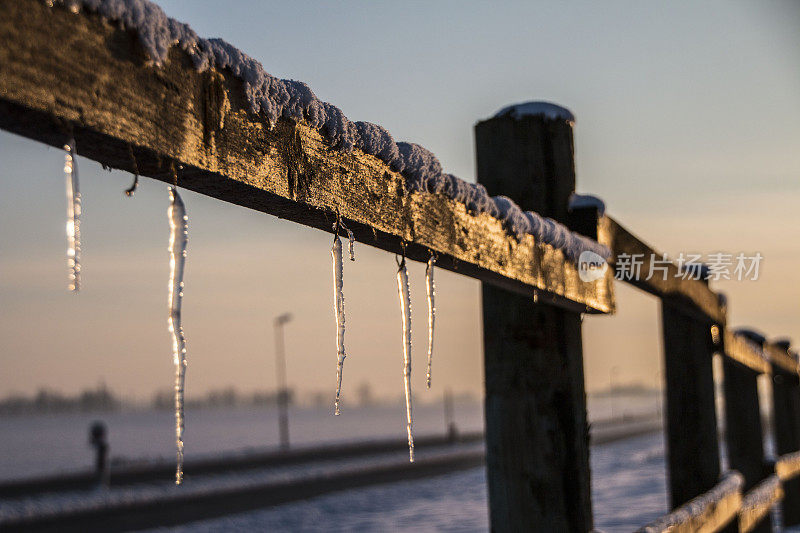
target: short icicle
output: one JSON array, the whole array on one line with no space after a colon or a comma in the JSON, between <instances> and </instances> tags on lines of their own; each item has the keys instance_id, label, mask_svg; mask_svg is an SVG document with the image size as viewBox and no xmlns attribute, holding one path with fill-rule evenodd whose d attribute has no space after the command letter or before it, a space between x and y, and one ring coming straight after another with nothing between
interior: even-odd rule
<instances>
[{"instance_id":1,"label":"short icicle","mask_svg":"<svg viewBox=\"0 0 800 533\"><path fill-rule=\"evenodd\" d=\"M175 367L175 376L174 395L176 440L177 452L176 485L180 485L183 480L183 470L184 448L183 436L184 428L184 396L185 374L187 364L186 353L186 341L181 320L181 308L184 284L183 279L188 237L188 220L184 204L175 187L169 187L169 193L171 202L168 211L170 230L169 246L170 262L169 294L168 301L169 311L168 324L172 339L173 360Z\"/></svg>"},{"instance_id":2,"label":"short icicle","mask_svg":"<svg viewBox=\"0 0 800 533\"><path fill-rule=\"evenodd\" d=\"M427 389L431 388L431 375L435 318L435 295L434 272L435 257L432 254L427 263L426 270L426 283L428 314L428 343L427 366L426 379Z\"/></svg>"},{"instance_id":3,"label":"short icicle","mask_svg":"<svg viewBox=\"0 0 800 533\"><path fill-rule=\"evenodd\" d=\"M70 291L78 292L81 284L81 265L80 261L81 251L80 219L81 213L81 197L79 189L78 171L77 169L75 140L71 138L68 143L64 145L65 155L64 171L66 180L67 214L66 232L67 236L67 259L69 270L69 282L68 287Z\"/></svg>"},{"instance_id":4,"label":"short icicle","mask_svg":"<svg viewBox=\"0 0 800 533\"><path fill-rule=\"evenodd\" d=\"M355 261L354 248L355 240L353 232L345 225L343 221L339 220L338 224L345 230L348 236L348 241L349 241L348 245L349 257L351 261Z\"/></svg>"},{"instance_id":5,"label":"short icicle","mask_svg":"<svg viewBox=\"0 0 800 533\"><path fill-rule=\"evenodd\" d=\"M407 431L409 450L409 458L410 462L414 462L414 450L412 406L411 383L411 309L409 280L404 257L399 265L397 275L398 291L403 323L403 344L404 366L404 381L406 408L407 424Z\"/></svg>"},{"instance_id":6,"label":"short icicle","mask_svg":"<svg viewBox=\"0 0 800 533\"><path fill-rule=\"evenodd\" d=\"M337 334L336 338L337 346L337 370L336 377L337 383L334 410L336 416L340 415L340 402L342 379L343 364L346 357L344 342L345 326L345 318L343 288L343 274L342 243L337 233L334 233L333 245L331 249L333 276L333 285L334 307L335 316L337 327Z\"/></svg>"}]
</instances>

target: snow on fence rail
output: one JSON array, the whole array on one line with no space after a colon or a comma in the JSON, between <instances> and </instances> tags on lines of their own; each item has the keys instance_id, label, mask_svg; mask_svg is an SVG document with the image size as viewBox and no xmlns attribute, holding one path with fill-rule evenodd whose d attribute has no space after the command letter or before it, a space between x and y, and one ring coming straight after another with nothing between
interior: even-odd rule
<instances>
[{"instance_id":1,"label":"snow on fence rail","mask_svg":"<svg viewBox=\"0 0 800 533\"><path fill-rule=\"evenodd\" d=\"M746 533L755 529L764 519L774 506L783 496L783 490L779 479L777 475L772 475L765 479L744 496L741 503L741 507L738 514L739 518L739 532Z\"/></svg>"},{"instance_id":2,"label":"snow on fence rail","mask_svg":"<svg viewBox=\"0 0 800 533\"><path fill-rule=\"evenodd\" d=\"M709 532L718 531L736 517L742 501L741 490L744 483L743 477L737 472L730 472L710 491L695 498L666 515L639 529L637 533L678 533Z\"/></svg>"},{"instance_id":3,"label":"snow on fence rail","mask_svg":"<svg viewBox=\"0 0 800 533\"><path fill-rule=\"evenodd\" d=\"M730 471L712 490L697 497L668 514L637 530L638 533L650 533L713 532L728 530L730 526L741 533L751 532L763 523L772 509L784 496L781 480L778 475L771 475L759 483L743 496L744 477L736 471Z\"/></svg>"},{"instance_id":4,"label":"snow on fence rail","mask_svg":"<svg viewBox=\"0 0 800 533\"><path fill-rule=\"evenodd\" d=\"M416 144L397 142L379 125L349 121L337 107L319 100L305 83L273 78L256 61L222 40L205 40L146 0L0 0L0 128L58 147L70 143L70 151L103 164L326 231L351 233L359 242L457 272L483 281L487 462L492 529L503 532L525 523L552 529L588 530L592 528L580 314L614 312L613 274L624 256L642 256L644 273L656 257L666 274L624 280L661 299L667 397L667 436L672 506L678 510L644 530L655 531L728 522L738 509L742 482L749 488L763 481L763 455L756 378L762 374L773 376L776 436L781 457L776 466L788 502L800 497L797 457L786 455L799 449L796 405L800 405L797 359L787 344L727 330L726 301L703 280L682 276L679 268L608 215L599 199L576 194L571 112L550 103L512 105L476 125L478 185L445 173L433 154ZM711 355L716 351L725 359L726 431L732 466L740 471L713 488L720 475ZM584 251L606 258L610 267L585 277Z\"/></svg>"},{"instance_id":5,"label":"snow on fence rail","mask_svg":"<svg viewBox=\"0 0 800 533\"><path fill-rule=\"evenodd\" d=\"M776 462L775 469L777 476L783 481L787 481L800 476L800 451L780 456Z\"/></svg>"},{"instance_id":6,"label":"snow on fence rail","mask_svg":"<svg viewBox=\"0 0 800 533\"><path fill-rule=\"evenodd\" d=\"M60 148L71 131L79 153L109 167L132 171L170 183L174 180L172 165L182 165L177 186L328 231L339 213L360 242L426 262L432 250L438 257L436 265L528 294L538 290L557 299L556 303L589 312L613 311L611 273L591 282L580 281L575 261L583 249L607 254L603 245L569 231L557 222L518 210L503 197L496 201L475 186L443 173L433 155L413 145L394 142L380 126L350 122L333 106L317 101L306 85L268 78L257 63L223 42L199 40L186 27L163 40L160 31L180 24L160 18L160 8L145 2L70 2L76 12L81 4L110 16L110 20L82 11L80 15L33 0L4 3L2 63L0 127ZM213 45L214 58L197 53ZM146 23L147 17L157 18L158 23ZM130 5L132 12L118 9Z\"/></svg>"}]
</instances>

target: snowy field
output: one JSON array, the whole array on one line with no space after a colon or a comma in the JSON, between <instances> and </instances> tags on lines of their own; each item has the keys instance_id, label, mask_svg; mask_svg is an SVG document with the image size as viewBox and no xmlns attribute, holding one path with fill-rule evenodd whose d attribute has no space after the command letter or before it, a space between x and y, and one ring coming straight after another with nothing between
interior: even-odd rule
<instances>
[{"instance_id":1,"label":"snowy field","mask_svg":"<svg viewBox=\"0 0 800 533\"><path fill-rule=\"evenodd\" d=\"M269 509L189 524L182 527L158 530L190 533L225 531L373 531L435 531L458 532L488 531L488 515L485 471L482 467L467 471L431 478L346 491ZM658 433L592 448L592 479L595 528L607 532L630 532L665 513L667 508L664 447L662 434Z\"/></svg>"},{"instance_id":2,"label":"snowy field","mask_svg":"<svg viewBox=\"0 0 800 533\"><path fill-rule=\"evenodd\" d=\"M175 459L174 414L168 411L140 411L97 414L64 414L0 417L0 480L34 477L91 468L92 452L88 444L88 429L93 420L103 420L108 426L112 458L143 462ZM255 448L276 448L279 444L277 414L273 408L255 408L187 409L185 438L187 459L217 454L244 453ZM333 417L327 408L293 408L290 413L290 432L293 445L310 445L377 438L405 439L405 410L402 404L390 406L362 407L345 406L341 416ZM638 396L615 398L589 398L589 416L592 421L607 420L613 412L616 416L633 416L656 412L656 398ZM414 406L414 427L417 435L445 434L442 404L419 404ZM460 432L483 431L482 405L477 402L455 403L454 416Z\"/></svg>"},{"instance_id":3,"label":"snowy field","mask_svg":"<svg viewBox=\"0 0 800 533\"><path fill-rule=\"evenodd\" d=\"M349 531L357 529L372 531L402 530L411 531L486 531L488 527L486 484L483 467L441 476L351 490L267 509L189 524L175 529L179 531ZM110 428L112 455L142 462L174 458L173 416L171 412L121 412L100 416L79 414L0 418L0 478L21 478L89 467L91 456L85 433L92 420L102 418ZM663 439L660 433L592 447L591 453L596 527L604 531L629 531L657 517L666 511L665 465ZM241 452L278 446L276 411L264 408L187 411L187 458ZM290 416L293 444L302 445L382 438L402 439L405 435L404 410L400 404L393 406L350 408L334 419L327 410L295 409ZM185 486L177 490L205 492L243 484L296 479L406 461L406 452L392 453L329 462L322 458L313 463L188 479ZM0 515L5 517L62 512L69 509L100 507L117 502L166 497L176 490L170 479L162 482L92 493L79 492L52 494L26 500L0 502ZM596 422L608 419L612 409L617 416L631 417L654 412L652 398L624 399L590 398L590 419ZM415 427L418 435L443 434L444 428L442 405L420 405L415 408ZM454 416L461 432L483 430L482 406L476 403L457 403ZM418 449L421 458L450 452ZM464 450L477 448L473 445L465 445Z\"/></svg>"}]
</instances>

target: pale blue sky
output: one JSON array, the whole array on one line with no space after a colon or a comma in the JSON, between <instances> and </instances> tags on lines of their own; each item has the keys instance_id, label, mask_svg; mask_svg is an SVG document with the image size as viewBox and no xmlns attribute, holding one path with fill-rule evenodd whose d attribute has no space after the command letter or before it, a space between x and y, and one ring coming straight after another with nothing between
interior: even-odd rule
<instances>
[{"instance_id":1,"label":"pale blue sky","mask_svg":"<svg viewBox=\"0 0 800 533\"><path fill-rule=\"evenodd\" d=\"M720 284L731 298L733 322L760 326L770 335L800 335L800 290L793 276L800 262L800 4L794 2L715 2L697 3L605 2L494 3L454 2L223 2L161 1L166 13L193 26L200 35L223 37L262 62L273 75L306 81L319 97L341 107L350 118L383 124L397 139L418 142L436 153L447 170L471 181L474 171L472 125L507 104L534 99L550 100L570 108L576 116L578 190L603 196L612 214L644 238L668 252L762 252L765 258L760 282ZM103 379L120 391L141 396L170 387L171 364L166 326L167 235L165 186L145 179L134 200L121 195L131 176L107 172L79 157L84 203L84 292L76 297L66 293L62 153L4 133L0 140L0 394L31 391L42 384L69 392ZM288 331L290 383L305 390L333 387L335 366L334 333L330 291L329 236L186 192L190 229L185 318L189 347L188 394L237 383L244 389L273 387L271 316L290 309L298 318ZM384 394L402 394L400 328L391 255L358 247L358 261L345 269L348 321L345 395L363 380ZM622 289L617 318L592 317L586 321L587 375L590 388L606 386L610 366L620 366L618 380L652 383L658 370L658 318L654 301ZM434 386L479 391L481 384L478 283L441 273ZM415 321L415 387L424 388L424 319ZM425 308L419 267L411 271L415 309Z\"/></svg>"}]
</instances>

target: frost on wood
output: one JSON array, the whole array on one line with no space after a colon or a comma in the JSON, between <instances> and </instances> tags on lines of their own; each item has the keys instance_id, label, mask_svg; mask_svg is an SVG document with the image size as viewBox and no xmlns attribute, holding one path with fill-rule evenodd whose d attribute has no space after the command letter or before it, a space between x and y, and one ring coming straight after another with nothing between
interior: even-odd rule
<instances>
[{"instance_id":1,"label":"frost on wood","mask_svg":"<svg viewBox=\"0 0 800 533\"><path fill-rule=\"evenodd\" d=\"M776 502L775 493L781 489L781 483L780 478L776 475L771 475L762 481L752 489L743 497L741 506L742 510L749 510L771 505Z\"/></svg>"},{"instance_id":2,"label":"frost on wood","mask_svg":"<svg viewBox=\"0 0 800 533\"><path fill-rule=\"evenodd\" d=\"M680 524L687 524L692 520L700 518L715 506L721 504L725 498L740 492L744 484L744 477L736 471L729 471L722 480L709 491L691 500L670 513L639 529L637 533L656 533L669 531L674 527Z\"/></svg>"},{"instance_id":3,"label":"frost on wood","mask_svg":"<svg viewBox=\"0 0 800 533\"><path fill-rule=\"evenodd\" d=\"M776 462L775 469L776 473L781 480L788 480L800 475L800 450L792 453L780 456Z\"/></svg>"},{"instance_id":4,"label":"frost on wood","mask_svg":"<svg viewBox=\"0 0 800 533\"><path fill-rule=\"evenodd\" d=\"M409 458L410 462L414 462L414 448L411 385L411 309L409 279L404 257L398 268L397 276L398 292L402 317L403 351L403 362L404 384L407 424L407 431L409 451Z\"/></svg>"},{"instance_id":5,"label":"frost on wood","mask_svg":"<svg viewBox=\"0 0 800 533\"><path fill-rule=\"evenodd\" d=\"M158 6L146 0L48 0L49 5L62 4L77 13L82 7L135 33L156 67L164 63L171 47L176 46L190 56L196 68L201 71L211 68L228 71L243 82L243 88L251 113L263 113L271 125L281 118L303 122L322 131L341 152L357 148L384 161L394 170L404 174L408 192L440 194L462 203L474 214L486 213L502 220L510 232L518 237L531 233L537 240L563 250L569 259L576 263L582 251L590 250L605 258L610 257L610 249L596 242L573 233L559 223L531 212L523 212L506 197L490 197L483 186L465 181L444 172L436 156L421 146L411 143L396 142L385 128L365 122L351 122L338 107L318 99L308 85L300 81L279 79L266 72L261 64L232 45L220 39L202 39L188 26L166 16ZM517 118L533 115L540 115L553 120L575 121L571 112L557 105L540 102L530 102L505 108L496 115Z\"/></svg>"},{"instance_id":6,"label":"frost on wood","mask_svg":"<svg viewBox=\"0 0 800 533\"><path fill-rule=\"evenodd\" d=\"M426 288L428 311L428 349L427 360L426 383L428 390L431 386L431 376L433 348L435 317L435 295L434 272L435 257L432 255L429 259L426 266Z\"/></svg>"},{"instance_id":7,"label":"frost on wood","mask_svg":"<svg viewBox=\"0 0 800 533\"><path fill-rule=\"evenodd\" d=\"M184 447L183 437L184 427L184 396L185 374L187 363L186 352L186 343L181 318L181 310L184 285L183 278L187 247L188 231L188 219L183 202L175 187L169 187L170 203L168 211L170 230L169 246L170 262L169 292L168 299L169 314L168 321L169 330L172 336L172 348L175 371L174 397L177 456L176 484L181 484L183 480L183 469Z\"/></svg>"},{"instance_id":8,"label":"frost on wood","mask_svg":"<svg viewBox=\"0 0 800 533\"><path fill-rule=\"evenodd\" d=\"M517 120L527 117L538 116L542 116L551 120L563 120L574 123L575 118L571 111L559 105L547 102L536 101L528 102L511 105L503 108L494 115L496 117L510 117Z\"/></svg>"},{"instance_id":9,"label":"frost on wood","mask_svg":"<svg viewBox=\"0 0 800 533\"><path fill-rule=\"evenodd\" d=\"M67 242L67 260L69 271L69 290L75 292L79 291L81 283L81 236L80 232L81 198L79 187L77 164L75 159L76 149L74 139L70 139L68 143L64 145L65 155L64 169L66 184L67 216L66 228Z\"/></svg>"},{"instance_id":10,"label":"frost on wood","mask_svg":"<svg viewBox=\"0 0 800 533\"><path fill-rule=\"evenodd\" d=\"M335 407L334 413L338 416L340 413L340 401L342 378L343 364L346 357L344 344L345 324L345 318L343 288L343 271L342 244L338 234L334 233L334 238L331 250L333 277L333 287L334 309L337 331L336 337L337 351L337 361Z\"/></svg>"}]
</instances>

